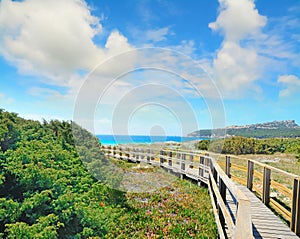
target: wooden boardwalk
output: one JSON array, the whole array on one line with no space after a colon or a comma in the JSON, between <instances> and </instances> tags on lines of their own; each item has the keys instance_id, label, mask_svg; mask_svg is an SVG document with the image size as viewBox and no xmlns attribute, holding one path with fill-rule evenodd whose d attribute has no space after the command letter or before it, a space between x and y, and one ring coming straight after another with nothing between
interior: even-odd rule
<instances>
[{"instance_id":1,"label":"wooden boardwalk","mask_svg":"<svg viewBox=\"0 0 300 239\"><path fill-rule=\"evenodd\" d=\"M248 175L248 183L251 187L243 186L234 182L230 178L230 162L224 172L214 159L206 155L197 155L190 153L174 151L162 150L158 153L149 150L132 148L103 147L102 149L107 156L123 160L135 162L144 162L164 168L168 171L174 172L182 177L186 177L198 181L199 184L206 184L209 189L214 212L219 232L219 238L224 239L230 238L243 239L253 238L284 239L295 239L299 238L287 225L266 206L266 201L270 203L270 189L267 185L271 185L271 178L268 179L268 170L264 170L269 183L265 183L265 192L263 192L264 204L250 189L252 186L253 177ZM297 177L292 197L294 200L291 214L293 227L299 234L300 207L299 202L300 198L299 181ZM252 163L250 165L253 170Z\"/></svg>"},{"instance_id":2,"label":"wooden boardwalk","mask_svg":"<svg viewBox=\"0 0 300 239\"><path fill-rule=\"evenodd\" d=\"M253 237L257 239L265 238L272 239L298 239L299 237L294 233L290 230L291 229L265 205L246 187L238 184L236 184L239 189L250 199L251 203L251 217L252 221ZM233 201L231 195L227 190L227 206L233 214L236 210L236 205Z\"/></svg>"}]
</instances>

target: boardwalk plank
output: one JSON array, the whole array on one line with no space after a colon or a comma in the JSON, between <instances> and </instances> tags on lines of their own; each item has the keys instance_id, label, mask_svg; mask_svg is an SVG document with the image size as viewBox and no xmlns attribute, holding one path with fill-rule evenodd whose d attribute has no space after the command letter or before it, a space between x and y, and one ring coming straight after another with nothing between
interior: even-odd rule
<instances>
[{"instance_id":1,"label":"boardwalk plank","mask_svg":"<svg viewBox=\"0 0 300 239\"><path fill-rule=\"evenodd\" d=\"M274 238L279 239L277 238L288 239L298 239L299 237L294 233L290 229L287 225L282 222L280 218L279 218L265 205L248 189L244 186L236 184L241 191L249 198L251 202L252 218L253 227L255 228L254 233L253 232L255 238Z\"/></svg>"}]
</instances>

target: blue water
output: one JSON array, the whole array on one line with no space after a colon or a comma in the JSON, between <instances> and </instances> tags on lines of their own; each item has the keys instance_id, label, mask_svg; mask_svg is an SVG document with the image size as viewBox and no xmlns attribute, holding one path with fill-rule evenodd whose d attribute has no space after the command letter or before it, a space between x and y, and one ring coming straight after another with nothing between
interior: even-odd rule
<instances>
[{"instance_id":1,"label":"blue water","mask_svg":"<svg viewBox=\"0 0 300 239\"><path fill-rule=\"evenodd\" d=\"M145 143L165 142L171 142L169 141L178 142L183 142L195 140L200 140L204 138L196 137L191 137L171 136L153 136L133 135L96 135L99 139L101 143L101 144L106 145L125 144L134 143L143 143L147 144Z\"/></svg>"}]
</instances>

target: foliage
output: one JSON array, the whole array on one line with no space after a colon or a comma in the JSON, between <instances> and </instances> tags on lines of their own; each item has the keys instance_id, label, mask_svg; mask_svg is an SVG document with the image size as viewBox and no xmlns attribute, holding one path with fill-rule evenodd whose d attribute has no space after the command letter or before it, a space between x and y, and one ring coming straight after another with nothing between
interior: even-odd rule
<instances>
[{"instance_id":1,"label":"foliage","mask_svg":"<svg viewBox=\"0 0 300 239\"><path fill-rule=\"evenodd\" d=\"M198 142L197 146L199 150L208 150L210 141L208 140L202 140Z\"/></svg>"},{"instance_id":2,"label":"foliage","mask_svg":"<svg viewBox=\"0 0 300 239\"><path fill-rule=\"evenodd\" d=\"M131 193L127 195L128 200L134 211L132 215L124 214L119 220L118 225L114 231L109 232L108 237L111 238L217 238L217 230L213 215L211 211L210 199L206 188L200 188L188 181L177 180L170 185L161 190L148 193Z\"/></svg>"},{"instance_id":3,"label":"foliage","mask_svg":"<svg viewBox=\"0 0 300 239\"><path fill-rule=\"evenodd\" d=\"M18 119L14 113L5 112L4 110L0 109L0 150L5 151L11 148L11 149L15 148L15 144L17 141L19 137L19 132L17 129L17 123Z\"/></svg>"},{"instance_id":4,"label":"foliage","mask_svg":"<svg viewBox=\"0 0 300 239\"><path fill-rule=\"evenodd\" d=\"M125 193L106 186L103 182L112 182L116 187L120 179L120 174L114 171L114 165L101 154L98 139L77 125L71 122L50 121L41 123L37 121L25 120L12 113L0 109L0 238L32 239L41 238L53 239L58 238L66 239L73 238L129 238L138 235L143 238L148 232L157 231L159 235L165 235L169 213L165 214L162 220L157 220L159 211L153 207L155 217L151 218L146 212L145 208L133 203L133 195L126 197ZM209 238L214 238L216 234L214 222L207 193L204 189L199 191L194 188L192 190L199 197L190 208L188 203L192 200L191 195L186 203L169 201L168 210L175 210L179 217L173 220L170 235L183 235L184 232L195 233L200 231ZM198 206L198 210L191 210ZM90 169L91 173L86 169Z\"/></svg>"},{"instance_id":5,"label":"foliage","mask_svg":"<svg viewBox=\"0 0 300 239\"><path fill-rule=\"evenodd\" d=\"M241 137L235 136L237 137L232 137L224 139L219 139L210 141L208 140L202 140L196 143L196 147L201 150L209 150L215 152L220 152L226 154L233 154L237 155L244 154L272 154L277 152L284 153L294 153L298 158L300 155L300 139L285 139L281 138L259 139Z\"/></svg>"},{"instance_id":6,"label":"foliage","mask_svg":"<svg viewBox=\"0 0 300 239\"><path fill-rule=\"evenodd\" d=\"M109 226L104 227L101 225L110 225L120 215L116 203L120 205L125 201L123 194L109 188L97 180L86 170L79 154L89 155L90 161L103 159L100 150L100 145L97 139L91 135L88 131L81 129L85 137L78 154L76 149L72 129L72 124L68 122L53 121L40 123L36 121L22 119L15 114L0 110L0 143L1 147L0 160L0 233L6 238L84 238L89 228L93 231L91 236L101 236L111 229ZM107 206L108 214L103 213L103 209L98 205L103 201Z\"/></svg>"},{"instance_id":7,"label":"foliage","mask_svg":"<svg viewBox=\"0 0 300 239\"><path fill-rule=\"evenodd\" d=\"M248 137L255 138L295 138L300 137L300 127L296 127L298 128L277 128L273 129L253 128L245 128L235 129L229 128L231 129L218 129L212 130L208 129L200 130L196 131L189 135L204 137L211 137L213 134L218 135L222 135L226 132L227 135L234 136Z\"/></svg>"}]
</instances>

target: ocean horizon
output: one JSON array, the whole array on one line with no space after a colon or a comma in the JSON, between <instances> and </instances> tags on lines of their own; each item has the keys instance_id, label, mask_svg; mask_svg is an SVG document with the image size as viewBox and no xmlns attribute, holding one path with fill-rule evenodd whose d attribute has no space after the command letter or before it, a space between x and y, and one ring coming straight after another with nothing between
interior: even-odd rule
<instances>
[{"instance_id":1,"label":"ocean horizon","mask_svg":"<svg viewBox=\"0 0 300 239\"><path fill-rule=\"evenodd\" d=\"M196 137L176 136L159 136L139 135L96 135L102 145L107 145L128 144L149 144L153 143L174 142L179 142L177 143L183 142L206 139L202 137Z\"/></svg>"}]
</instances>

